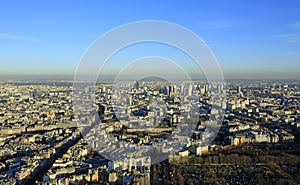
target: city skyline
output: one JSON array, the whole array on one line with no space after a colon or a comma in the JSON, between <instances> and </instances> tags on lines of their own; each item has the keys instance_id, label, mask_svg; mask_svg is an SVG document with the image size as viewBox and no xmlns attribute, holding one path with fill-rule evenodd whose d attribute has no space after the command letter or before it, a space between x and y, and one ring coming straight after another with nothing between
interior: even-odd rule
<instances>
[{"instance_id":1,"label":"city skyline","mask_svg":"<svg viewBox=\"0 0 300 185\"><path fill-rule=\"evenodd\" d=\"M296 0L280 1L225 1L219 0L161 1L155 0L107 1L53 1L49 2L12 0L0 2L0 185L79 185L83 184L124 185L145 185L178 184L182 185L209 184L300 184L300 10L300 2Z\"/></svg>"},{"instance_id":2,"label":"city skyline","mask_svg":"<svg viewBox=\"0 0 300 185\"><path fill-rule=\"evenodd\" d=\"M74 90L74 85L66 81L54 80L44 82L24 81L26 82L15 81L5 82L1 81L0 96L0 184L33 185L53 185L97 184L126 185L186 184L299 184L300 124L299 110L300 81L240 81L209 84L205 81L173 83L161 81L122 82L116 87L116 83L97 83L94 87L82 86L81 91ZM216 97L214 91L221 95Z\"/></svg>"},{"instance_id":3,"label":"city skyline","mask_svg":"<svg viewBox=\"0 0 300 185\"><path fill-rule=\"evenodd\" d=\"M28 1L24 2L18 1L2 2L0 17L1 23L0 42L1 60L0 78L29 76L34 77L47 76L51 78L55 78L74 75L81 58L91 43L104 33L116 27L133 21L158 20L172 22L183 26L197 34L210 48L216 57L220 65L226 79L300 79L299 69L300 49L300 14L297 9L299 2L295 1L283 2L273 2L269 1L261 2L246 2L236 1L232 3L217 1L212 7L210 2L201 1L177 2L166 1L122 2L115 3L106 1L94 2L82 2L70 3L54 2L46 4L39 2ZM129 48L112 59L108 76L112 72L111 68L118 68L120 63L135 59L134 57L142 56L157 55L161 56L165 54L177 59L179 65L186 65L186 60L172 48L146 44L135 50L136 46ZM194 67L190 66L188 70Z\"/></svg>"}]
</instances>

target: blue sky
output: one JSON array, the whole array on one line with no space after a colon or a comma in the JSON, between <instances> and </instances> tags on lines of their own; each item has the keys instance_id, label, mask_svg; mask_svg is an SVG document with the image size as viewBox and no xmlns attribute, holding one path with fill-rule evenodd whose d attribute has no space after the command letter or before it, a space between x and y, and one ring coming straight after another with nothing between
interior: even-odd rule
<instances>
[{"instance_id":1,"label":"blue sky","mask_svg":"<svg viewBox=\"0 0 300 185\"><path fill-rule=\"evenodd\" d=\"M217 58L226 78L281 78L300 79L300 1L296 0L276 1L268 0L264 1L252 0L243 1L239 0L225 1L221 0L217 1L212 0L202 1L173 1L169 0L163 1L156 0L106 1L40 1L0 1L0 75L38 75L42 74L53 75L73 75L80 59L90 44L101 35L113 28L132 21L151 20L158 20L169 21L183 26L194 32L207 43Z\"/></svg>"}]
</instances>

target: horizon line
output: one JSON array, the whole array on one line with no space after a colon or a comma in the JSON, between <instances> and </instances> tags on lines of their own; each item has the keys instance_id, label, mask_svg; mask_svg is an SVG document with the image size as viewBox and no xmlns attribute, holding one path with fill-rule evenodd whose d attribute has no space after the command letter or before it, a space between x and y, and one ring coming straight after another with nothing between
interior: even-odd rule
<instances>
[{"instance_id":1,"label":"horizon line","mask_svg":"<svg viewBox=\"0 0 300 185\"><path fill-rule=\"evenodd\" d=\"M18 74L4 75L0 74L0 81L25 81L46 80L63 80L74 81L74 79L75 75L69 74L62 75L52 74L47 74L43 75L37 74ZM238 80L245 80L266 81L271 80L278 81L282 80L295 81L300 81L300 77L298 78L290 78L288 77L284 78L264 77L266 78L256 77L226 77L226 75L225 74L224 79L225 81ZM97 81L111 81L115 80L114 75L101 75L106 78L100 79L98 77ZM133 76L127 76L129 77L123 80L125 81L131 81L138 80ZM192 80L207 80L205 77L195 78L191 77ZM172 80L182 80L180 79L172 78L174 79Z\"/></svg>"}]
</instances>

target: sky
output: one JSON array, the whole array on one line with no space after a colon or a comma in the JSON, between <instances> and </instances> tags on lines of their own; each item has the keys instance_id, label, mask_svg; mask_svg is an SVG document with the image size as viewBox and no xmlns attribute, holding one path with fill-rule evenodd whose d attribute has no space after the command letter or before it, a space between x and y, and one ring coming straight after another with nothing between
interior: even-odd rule
<instances>
[{"instance_id":1,"label":"sky","mask_svg":"<svg viewBox=\"0 0 300 185\"><path fill-rule=\"evenodd\" d=\"M66 1L25 1L5 0L0 2L0 76L19 75L73 75L84 53L93 42L103 34L116 27L133 21L154 20L168 21L183 26L198 35L209 47L217 59L226 79L300 79L300 1L296 0L277 1L269 0L262 1L254 0L233 0L229 1L215 0L176 1L172 0L161 1L157 0L132 0L116 1L112 0ZM174 51L169 48L154 45L142 46L137 50L139 54L152 55L163 55ZM118 62L127 61L133 55L129 48L126 59L126 53L117 57L111 62L110 67L118 69ZM180 65L185 65L185 61L181 61ZM145 52L140 52L144 48ZM149 53L150 49L154 53Z\"/></svg>"}]
</instances>

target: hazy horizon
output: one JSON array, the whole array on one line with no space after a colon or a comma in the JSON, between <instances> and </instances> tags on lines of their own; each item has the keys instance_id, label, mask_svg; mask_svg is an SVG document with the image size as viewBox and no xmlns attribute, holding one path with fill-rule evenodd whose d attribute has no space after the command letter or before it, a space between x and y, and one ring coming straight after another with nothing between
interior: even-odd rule
<instances>
[{"instance_id":1,"label":"hazy horizon","mask_svg":"<svg viewBox=\"0 0 300 185\"><path fill-rule=\"evenodd\" d=\"M29 75L2 75L1 73L0 77L0 81L12 81L17 80L15 81L20 81L25 80L23 81L40 80L62 80L73 81L74 79L74 75ZM235 77L237 78L231 77L226 77L226 75L225 74L224 80L228 81L235 80L242 80L265 81L263 80L270 81L268 80L273 81L271 80L278 81L300 81L300 78L282 78L270 77L266 78L254 77L248 77L250 78L244 77L245 78L239 77ZM110 76L106 75L102 76L97 80L99 81L101 79L107 81L114 81L115 79L113 75ZM138 79L134 76L129 76L123 80L127 80L131 81L135 81ZM192 80L206 80L206 78L202 76L203 77L198 78L194 76L190 76ZM179 80L181 79L177 79L174 77L175 80Z\"/></svg>"}]
</instances>

